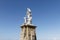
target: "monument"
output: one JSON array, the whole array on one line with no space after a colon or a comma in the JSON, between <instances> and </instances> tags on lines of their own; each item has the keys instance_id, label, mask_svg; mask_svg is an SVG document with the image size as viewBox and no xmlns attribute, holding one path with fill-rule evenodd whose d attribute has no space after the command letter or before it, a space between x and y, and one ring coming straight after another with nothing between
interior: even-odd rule
<instances>
[{"instance_id":1,"label":"monument","mask_svg":"<svg viewBox=\"0 0 60 40\"><path fill-rule=\"evenodd\" d=\"M30 8L27 8L27 12L25 17L24 18L24 22L21 26L21 31L20 40L36 40L36 26L32 24L32 14Z\"/></svg>"}]
</instances>

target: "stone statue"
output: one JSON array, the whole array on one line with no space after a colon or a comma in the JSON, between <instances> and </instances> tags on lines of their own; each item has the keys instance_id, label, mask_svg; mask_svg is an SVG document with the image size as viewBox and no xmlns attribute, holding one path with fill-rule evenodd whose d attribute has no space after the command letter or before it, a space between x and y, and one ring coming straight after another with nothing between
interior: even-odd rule
<instances>
[{"instance_id":1,"label":"stone statue","mask_svg":"<svg viewBox=\"0 0 60 40\"><path fill-rule=\"evenodd\" d=\"M26 17L24 17L25 21L25 24L32 24L32 16L30 8L27 8L27 10Z\"/></svg>"}]
</instances>

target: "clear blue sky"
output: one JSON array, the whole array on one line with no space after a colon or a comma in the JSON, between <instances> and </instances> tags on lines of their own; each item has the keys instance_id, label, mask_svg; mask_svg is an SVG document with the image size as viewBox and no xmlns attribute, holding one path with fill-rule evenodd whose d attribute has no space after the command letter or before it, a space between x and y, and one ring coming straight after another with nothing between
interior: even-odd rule
<instances>
[{"instance_id":1,"label":"clear blue sky","mask_svg":"<svg viewBox=\"0 0 60 40\"><path fill-rule=\"evenodd\" d=\"M37 35L37 40L52 40L56 39L59 40L60 36L60 0L0 0L0 40L19 40L20 36L20 32L21 30L20 25L23 24L24 20L25 19L23 19L26 13L26 8L29 8L27 7L31 8L32 12L32 14L33 20L32 20L34 25L38 26L37 27L36 31Z\"/></svg>"}]
</instances>

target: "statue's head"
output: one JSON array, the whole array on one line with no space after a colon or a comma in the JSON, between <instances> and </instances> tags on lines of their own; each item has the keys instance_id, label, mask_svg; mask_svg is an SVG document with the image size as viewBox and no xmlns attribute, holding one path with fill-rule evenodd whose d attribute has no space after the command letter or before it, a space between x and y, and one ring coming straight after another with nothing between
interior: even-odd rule
<instances>
[{"instance_id":1,"label":"statue's head","mask_svg":"<svg viewBox=\"0 0 60 40\"><path fill-rule=\"evenodd\" d=\"M31 12L30 8L27 8L27 11L30 12Z\"/></svg>"}]
</instances>

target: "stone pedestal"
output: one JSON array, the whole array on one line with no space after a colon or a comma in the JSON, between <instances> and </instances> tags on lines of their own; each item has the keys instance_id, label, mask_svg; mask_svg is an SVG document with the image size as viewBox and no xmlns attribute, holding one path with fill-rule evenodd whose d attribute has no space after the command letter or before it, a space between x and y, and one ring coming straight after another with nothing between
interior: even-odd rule
<instances>
[{"instance_id":1,"label":"stone pedestal","mask_svg":"<svg viewBox=\"0 0 60 40\"><path fill-rule=\"evenodd\" d=\"M30 25L22 25L21 28L21 36L20 40L36 40L36 31L35 33L36 26Z\"/></svg>"}]
</instances>

